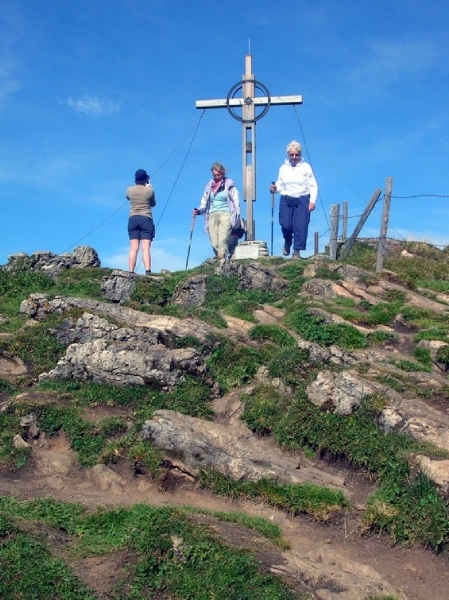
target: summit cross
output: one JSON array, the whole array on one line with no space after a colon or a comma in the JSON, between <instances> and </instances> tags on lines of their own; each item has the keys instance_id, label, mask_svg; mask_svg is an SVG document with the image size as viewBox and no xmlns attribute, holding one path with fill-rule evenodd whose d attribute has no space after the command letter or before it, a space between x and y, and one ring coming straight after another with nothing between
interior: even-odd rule
<instances>
[{"instance_id":1,"label":"summit cross","mask_svg":"<svg viewBox=\"0 0 449 600\"><path fill-rule=\"evenodd\" d=\"M232 117L242 123L242 155L243 177L243 197L247 205L247 227L246 240L255 241L255 222L253 216L253 204L256 200L256 122L264 116L272 105L291 105L302 104L302 95L286 96L271 96L267 87L257 80L252 72L252 57L249 53L245 58L245 72L241 80L231 87L225 99L205 100L196 101L196 109L219 108L227 108ZM262 107L262 111L256 115L256 107ZM242 97L234 97L240 90L242 91ZM256 96L256 91L262 92L264 96ZM236 109L241 109L241 115L236 113Z\"/></svg>"}]
</instances>

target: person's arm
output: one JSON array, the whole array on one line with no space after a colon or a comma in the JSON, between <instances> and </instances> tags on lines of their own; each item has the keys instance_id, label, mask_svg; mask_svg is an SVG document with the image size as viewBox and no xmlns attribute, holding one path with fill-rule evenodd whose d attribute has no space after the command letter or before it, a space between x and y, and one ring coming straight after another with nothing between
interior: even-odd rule
<instances>
[{"instance_id":1,"label":"person's arm","mask_svg":"<svg viewBox=\"0 0 449 600\"><path fill-rule=\"evenodd\" d=\"M206 186L198 208L194 208L193 211L193 216L204 214L206 210L207 204L208 199L210 195L210 184L206 185Z\"/></svg>"},{"instance_id":2,"label":"person's arm","mask_svg":"<svg viewBox=\"0 0 449 600\"><path fill-rule=\"evenodd\" d=\"M151 207L157 206L156 205L156 200L155 196L154 187L153 189L151 185L152 192L151 201L150 200Z\"/></svg>"},{"instance_id":3,"label":"person's arm","mask_svg":"<svg viewBox=\"0 0 449 600\"><path fill-rule=\"evenodd\" d=\"M236 210L236 214L240 217L241 211L240 202L239 198L239 194L237 189L234 184L229 190L229 194L231 199L234 204Z\"/></svg>"},{"instance_id":4,"label":"person's arm","mask_svg":"<svg viewBox=\"0 0 449 600\"><path fill-rule=\"evenodd\" d=\"M310 195L309 206L309 210L314 210L316 204L318 193L318 186L311 167L310 166L307 174L308 180L308 186Z\"/></svg>"},{"instance_id":5,"label":"person's arm","mask_svg":"<svg viewBox=\"0 0 449 600\"><path fill-rule=\"evenodd\" d=\"M277 193L281 191L283 186L283 181L281 171L283 170L280 168L278 173L278 177L276 182L271 182L270 188L270 192L275 193Z\"/></svg>"}]
</instances>

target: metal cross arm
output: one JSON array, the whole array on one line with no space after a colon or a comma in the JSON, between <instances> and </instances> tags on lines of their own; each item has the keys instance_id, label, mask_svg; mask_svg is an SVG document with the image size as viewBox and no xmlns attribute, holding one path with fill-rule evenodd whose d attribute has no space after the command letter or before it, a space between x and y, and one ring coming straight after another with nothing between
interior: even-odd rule
<instances>
[{"instance_id":1,"label":"metal cross arm","mask_svg":"<svg viewBox=\"0 0 449 600\"><path fill-rule=\"evenodd\" d=\"M252 103L257 106L270 104L273 105L291 105L302 104L303 100L302 95L294 95L290 96L281 96L259 97L251 98ZM248 103L246 98L232 98L228 100L226 99L200 100L195 103L197 109L216 108L222 108L227 106L236 107L241 107Z\"/></svg>"}]
</instances>

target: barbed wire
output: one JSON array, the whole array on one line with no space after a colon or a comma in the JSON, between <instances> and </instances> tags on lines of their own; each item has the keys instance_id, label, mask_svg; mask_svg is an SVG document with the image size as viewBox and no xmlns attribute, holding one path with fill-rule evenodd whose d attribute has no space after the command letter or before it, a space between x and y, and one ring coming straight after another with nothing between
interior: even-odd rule
<instances>
[{"instance_id":1,"label":"barbed wire","mask_svg":"<svg viewBox=\"0 0 449 600\"><path fill-rule=\"evenodd\" d=\"M391 198L400 199L413 199L425 197L449 198L449 194L415 194L417 195L403 196L390 195Z\"/></svg>"},{"instance_id":2,"label":"barbed wire","mask_svg":"<svg viewBox=\"0 0 449 600\"><path fill-rule=\"evenodd\" d=\"M449 198L449 194L422 193L418 194L410 195L406 196L392 195L389 198L397 200L403 200L425 198ZM387 240L394 240L400 242L407 242L407 239L392 226L389 223L388 229L396 234L397 238L390 237L391 235L387 236ZM338 215L338 222L348 221L352 219L360 219L364 213L351 215ZM423 242L435 248L442 249L449 247L449 242L445 244L440 244L429 242ZM368 239L375 240L379 243L386 243L382 236L366 236ZM340 243L344 243L348 240L348 236L337 235L337 241ZM330 228L318 236L318 240L331 232ZM380 201L385 199L385 195L378 197L376 204ZM308 248L314 245L314 240L307 243ZM365 238L358 236L360 240Z\"/></svg>"}]
</instances>

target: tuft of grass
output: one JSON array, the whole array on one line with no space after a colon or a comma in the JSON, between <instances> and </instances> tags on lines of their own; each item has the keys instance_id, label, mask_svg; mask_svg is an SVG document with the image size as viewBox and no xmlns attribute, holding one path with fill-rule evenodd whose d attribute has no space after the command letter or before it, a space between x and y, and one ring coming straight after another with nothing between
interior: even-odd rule
<instances>
[{"instance_id":1,"label":"tuft of grass","mask_svg":"<svg viewBox=\"0 0 449 600\"><path fill-rule=\"evenodd\" d=\"M209 514L224 522L236 523L242 525L246 528L255 531L267 539L272 541L279 547L285 550L290 548L290 543L283 539L282 530L278 525L265 518L246 514L240 511L234 511L228 512L201 510L200 514ZM187 512L198 512L198 509L191 509L187 508Z\"/></svg>"},{"instance_id":2,"label":"tuft of grass","mask_svg":"<svg viewBox=\"0 0 449 600\"><path fill-rule=\"evenodd\" d=\"M395 433L385 435L380 432L375 423L376 418L385 406L385 401L376 396L371 396L364 399L359 410L348 417L328 412L311 404L308 400L304 390L300 388L292 399L283 398L280 405L278 395L274 393L270 394L267 387L258 387L252 394L245 396L245 407L242 418L253 431L271 432L279 445L284 448L293 450L308 447L318 453L326 452L337 458L343 458L353 465L374 473L383 473L391 458L400 455L413 447L411 440Z\"/></svg>"},{"instance_id":3,"label":"tuft of grass","mask_svg":"<svg viewBox=\"0 0 449 600\"><path fill-rule=\"evenodd\" d=\"M26 462L32 451L31 447L18 449L14 447L13 440L13 436L21 431L19 415L14 414L14 411L8 410L9 411L0 413L0 471L12 471L21 468Z\"/></svg>"},{"instance_id":4,"label":"tuft of grass","mask_svg":"<svg viewBox=\"0 0 449 600\"><path fill-rule=\"evenodd\" d=\"M72 558L102 556L118 551L124 552L129 558L125 572L118 571L115 589L110 592L112 598L170 597L185 598L238 598L244 600L293 600L293 595L279 577L264 571L254 552L235 548L220 541L212 528L198 524L188 511L168 508L156 508L141 504L131 508L103 509L89 513L79 506L42 500L21 502L8 498L0 498L0 534L3 538L0 547L0 588L3 598L10 600L29 597L29 590L33 590L33 597L37 600L53 598L64 600L94 600L95 596L74 578L62 560L52 558L47 545L22 532L21 526L34 530L33 523L43 523L52 527L66 539L68 533L73 538L67 552ZM265 531L275 539L276 532L262 521L248 518L246 523L261 532ZM244 521L237 515L229 515L229 520L240 523Z\"/></svg>"},{"instance_id":5,"label":"tuft of grass","mask_svg":"<svg viewBox=\"0 0 449 600\"><path fill-rule=\"evenodd\" d=\"M447 371L449 367L449 345L446 346L443 346L438 349L436 355L438 361L443 363Z\"/></svg>"},{"instance_id":6,"label":"tuft of grass","mask_svg":"<svg viewBox=\"0 0 449 600\"><path fill-rule=\"evenodd\" d=\"M403 305L403 302L396 300L390 302L384 303L379 303L371 306L369 310L368 314L366 318L366 323L370 325L388 325L392 320L400 311Z\"/></svg>"},{"instance_id":7,"label":"tuft of grass","mask_svg":"<svg viewBox=\"0 0 449 600\"><path fill-rule=\"evenodd\" d=\"M403 359L394 363L397 367L407 372L430 371L430 365L422 363L421 364L411 361L407 359Z\"/></svg>"},{"instance_id":8,"label":"tuft of grass","mask_svg":"<svg viewBox=\"0 0 449 600\"><path fill-rule=\"evenodd\" d=\"M294 347L296 344L294 337L289 334L283 327L271 324L258 324L251 328L248 333L249 339L258 340L267 340L284 347Z\"/></svg>"},{"instance_id":9,"label":"tuft of grass","mask_svg":"<svg viewBox=\"0 0 449 600\"><path fill-rule=\"evenodd\" d=\"M397 338L394 334L378 330L379 331L374 331L368 334L366 339L368 346L380 346L386 344L391 343Z\"/></svg>"},{"instance_id":10,"label":"tuft of grass","mask_svg":"<svg viewBox=\"0 0 449 600\"><path fill-rule=\"evenodd\" d=\"M12 395L16 390L15 386L13 385L9 382L1 378L0 379L0 393L5 393L9 395Z\"/></svg>"},{"instance_id":11,"label":"tuft of grass","mask_svg":"<svg viewBox=\"0 0 449 600\"><path fill-rule=\"evenodd\" d=\"M15 600L19 598L32 598L38 600L44 600L48 598L57 598L63 600L95 600L96 596L81 582L73 575L67 565L60 559L52 556L45 544L34 539L31 535L21 532L16 532L0 544L0 595L3 600Z\"/></svg>"},{"instance_id":12,"label":"tuft of grass","mask_svg":"<svg viewBox=\"0 0 449 600\"><path fill-rule=\"evenodd\" d=\"M65 347L52 335L51 330L60 320L60 317L52 317L45 321L18 333L14 337L3 342L3 349L11 355L19 357L26 363L32 366L36 373L42 373L50 370L55 367L58 361L65 353Z\"/></svg>"},{"instance_id":13,"label":"tuft of grass","mask_svg":"<svg viewBox=\"0 0 449 600\"><path fill-rule=\"evenodd\" d=\"M362 348L366 346L366 337L354 327L346 324L326 324L324 317L310 314L305 306L301 307L297 307L285 317L285 321L288 326L306 340L317 343L321 346L327 347L333 345L338 345L346 349L351 349Z\"/></svg>"},{"instance_id":14,"label":"tuft of grass","mask_svg":"<svg viewBox=\"0 0 449 600\"><path fill-rule=\"evenodd\" d=\"M237 387L249 383L256 373L259 367L266 362L267 358L268 350L263 348L257 350L234 344L231 340L223 339L207 361L211 376L218 382L221 392L225 393L233 387Z\"/></svg>"},{"instance_id":15,"label":"tuft of grass","mask_svg":"<svg viewBox=\"0 0 449 600\"><path fill-rule=\"evenodd\" d=\"M150 418L154 411L160 409L170 409L192 416L210 419L213 413L210 405L211 395L210 389L205 382L198 378L188 376L180 380L174 388L168 391L153 390L143 386L127 386L123 387L89 382L76 382L64 380L39 382L36 389L52 390L62 396L76 401L77 406L94 406L100 404L111 406L127 407L134 409L138 418Z\"/></svg>"},{"instance_id":16,"label":"tuft of grass","mask_svg":"<svg viewBox=\"0 0 449 600\"><path fill-rule=\"evenodd\" d=\"M309 382L316 374L316 366L311 365L308 351L301 349L288 347L273 354L268 364L268 371L271 378L280 378L282 382L289 386L295 386L302 385Z\"/></svg>"},{"instance_id":17,"label":"tuft of grass","mask_svg":"<svg viewBox=\"0 0 449 600\"><path fill-rule=\"evenodd\" d=\"M426 369L430 369L432 365L432 360L430 352L431 351L427 348L416 347L414 350L413 354L414 358L422 364Z\"/></svg>"},{"instance_id":18,"label":"tuft of grass","mask_svg":"<svg viewBox=\"0 0 449 600\"><path fill-rule=\"evenodd\" d=\"M313 484L284 484L266 479L262 479L256 482L246 481L235 481L209 469L200 471L199 481L202 486L212 490L216 494L223 495L233 498L247 498L258 500L286 511L293 515L297 515L302 513L307 514L319 521L326 522L338 512L350 506L349 502L342 492L334 490Z\"/></svg>"},{"instance_id":19,"label":"tuft of grass","mask_svg":"<svg viewBox=\"0 0 449 600\"><path fill-rule=\"evenodd\" d=\"M449 529L448 506L433 484L422 472L415 478L402 481L402 488L399 488L399 481L388 478L379 489L369 498L367 508L364 517L364 523L369 527L377 531L389 533L395 543L410 544L418 542L436 552L440 552L447 548L449 541Z\"/></svg>"},{"instance_id":20,"label":"tuft of grass","mask_svg":"<svg viewBox=\"0 0 449 600\"><path fill-rule=\"evenodd\" d=\"M126 305L155 314L172 314L173 307L171 305L171 301L177 286L188 276L183 272L174 273L169 277L165 277L161 279L156 279L138 278L136 285L130 300Z\"/></svg>"},{"instance_id":21,"label":"tuft of grass","mask_svg":"<svg viewBox=\"0 0 449 600\"><path fill-rule=\"evenodd\" d=\"M333 280L335 281L343 279L342 275L335 269L331 268L331 266L327 263L319 263L316 269L316 273L315 274L316 278Z\"/></svg>"},{"instance_id":22,"label":"tuft of grass","mask_svg":"<svg viewBox=\"0 0 449 600\"><path fill-rule=\"evenodd\" d=\"M364 242L356 241L353 246L349 255L343 262L355 266L357 266L367 271L374 272L375 270L377 259L377 254L376 250Z\"/></svg>"},{"instance_id":23,"label":"tuft of grass","mask_svg":"<svg viewBox=\"0 0 449 600\"><path fill-rule=\"evenodd\" d=\"M102 294L101 286L102 278L111 275L112 269L95 267L93 268L73 268L62 271L55 283L55 294L102 299L104 301Z\"/></svg>"},{"instance_id":24,"label":"tuft of grass","mask_svg":"<svg viewBox=\"0 0 449 600\"><path fill-rule=\"evenodd\" d=\"M55 285L52 279L47 275L38 271L23 270L18 268L11 270L0 267L0 313L9 317L14 317L18 314L20 303L32 293L41 292L47 292L53 289Z\"/></svg>"},{"instance_id":25,"label":"tuft of grass","mask_svg":"<svg viewBox=\"0 0 449 600\"><path fill-rule=\"evenodd\" d=\"M371 595L365 598L364 600L397 600L399 599L395 596L389 594L385 595L383 594L381 595Z\"/></svg>"}]
</instances>

